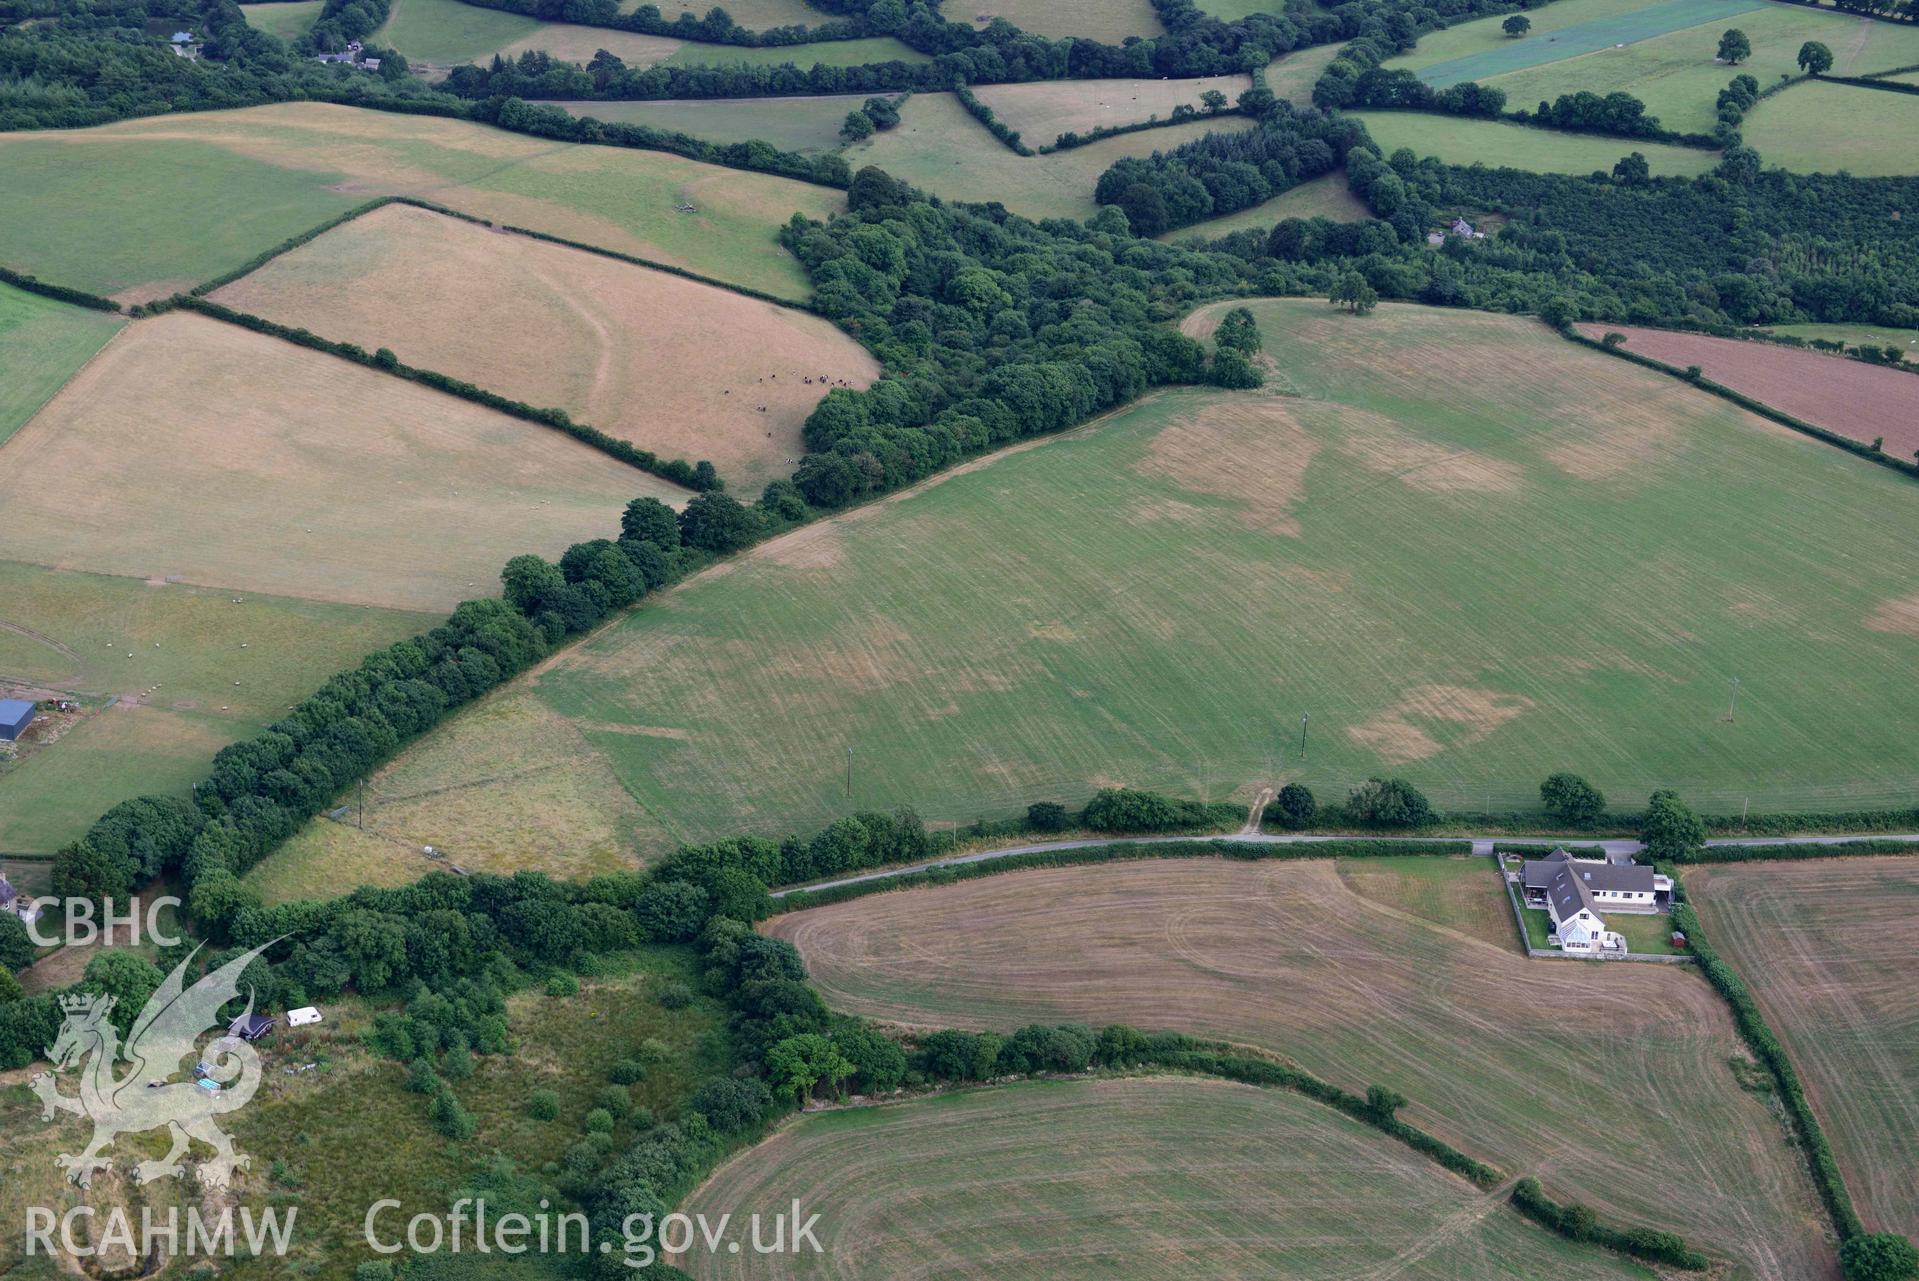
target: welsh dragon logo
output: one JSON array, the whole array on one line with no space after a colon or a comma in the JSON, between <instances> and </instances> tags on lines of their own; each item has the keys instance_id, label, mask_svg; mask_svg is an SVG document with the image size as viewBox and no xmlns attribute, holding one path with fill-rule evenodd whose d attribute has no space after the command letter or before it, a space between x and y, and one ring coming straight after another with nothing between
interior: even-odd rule
<instances>
[{"instance_id":1,"label":"welsh dragon logo","mask_svg":"<svg viewBox=\"0 0 1919 1281\"><path fill-rule=\"evenodd\" d=\"M209 1048L214 1057L199 1056L201 1077L173 1080L186 1056L196 1052L201 1034L219 1023L219 1009L238 996L241 974L270 944L254 949L186 988L183 979L198 947L161 984L131 1026L124 1046L111 1019L114 997L76 994L62 998L66 1019L49 1055L56 1072L82 1063L78 1097L63 1095L52 1073L38 1074L30 1084L43 1103L43 1121L64 1112L89 1118L95 1127L91 1141L81 1155L60 1154L56 1159L71 1182L83 1187L112 1164L102 1154L120 1134L169 1128L173 1146L164 1158L137 1164L134 1177L142 1184L183 1174L181 1160L193 1139L212 1147L217 1155L200 1169L200 1180L209 1187L227 1187L235 1170L249 1167L251 1158L237 1152L216 1119L243 1107L254 1095L263 1076L259 1054L242 1040L220 1040ZM113 1074L122 1061L128 1066L123 1076ZM251 989L245 1014L253 1013Z\"/></svg>"}]
</instances>

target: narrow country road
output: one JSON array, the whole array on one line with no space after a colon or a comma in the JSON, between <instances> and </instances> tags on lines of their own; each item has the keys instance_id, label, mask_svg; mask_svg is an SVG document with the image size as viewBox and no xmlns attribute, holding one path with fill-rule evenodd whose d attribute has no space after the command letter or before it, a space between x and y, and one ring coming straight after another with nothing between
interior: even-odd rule
<instances>
[{"instance_id":1,"label":"narrow country road","mask_svg":"<svg viewBox=\"0 0 1919 1281\"><path fill-rule=\"evenodd\" d=\"M926 861L852 876L770 891L775 899L797 892L825 890L877 880L889 879L939 868L986 862L1023 854L1051 852L1125 844L1142 845L1201 841L1256 845L1310 844L1348 841L1358 839L1408 843L1447 840L1472 841L1473 854L1490 855L1494 842L1547 846L1563 843L1600 846L1611 857L1636 855L1644 846L1636 838L1589 841L1563 837L1446 837L1263 834L1242 832L1236 834L1148 836L1089 838L1023 844ZM1707 840L1707 847L1738 847L1772 845L1841 845L1877 840L1908 841L1919 847L1919 833L1863 833L1843 835L1821 835Z\"/></svg>"}]
</instances>

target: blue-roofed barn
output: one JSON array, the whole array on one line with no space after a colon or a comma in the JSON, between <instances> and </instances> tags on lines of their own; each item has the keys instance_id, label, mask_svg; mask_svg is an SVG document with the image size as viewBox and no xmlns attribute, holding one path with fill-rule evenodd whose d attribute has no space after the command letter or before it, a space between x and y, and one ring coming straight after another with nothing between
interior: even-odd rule
<instances>
[{"instance_id":1,"label":"blue-roofed barn","mask_svg":"<svg viewBox=\"0 0 1919 1281\"><path fill-rule=\"evenodd\" d=\"M18 739L34 718L36 706L32 701L16 699L0 699L0 740L10 741Z\"/></svg>"}]
</instances>

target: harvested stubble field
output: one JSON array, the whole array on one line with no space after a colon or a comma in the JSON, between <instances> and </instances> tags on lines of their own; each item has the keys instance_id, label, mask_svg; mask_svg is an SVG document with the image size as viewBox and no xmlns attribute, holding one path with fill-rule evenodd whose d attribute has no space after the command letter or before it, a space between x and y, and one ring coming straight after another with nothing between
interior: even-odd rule
<instances>
[{"instance_id":1,"label":"harvested stubble field","mask_svg":"<svg viewBox=\"0 0 1919 1281\"><path fill-rule=\"evenodd\" d=\"M1686 887L1713 943L1750 984L1771 1026L1784 1041L1828 1136L1868 1229L1919 1234L1919 992L1912 983L1911 962L1919 947L1919 857L1901 856L1712 866L1687 871Z\"/></svg>"},{"instance_id":2,"label":"harvested stubble field","mask_svg":"<svg viewBox=\"0 0 1919 1281\"><path fill-rule=\"evenodd\" d=\"M213 294L217 302L372 350L387 346L407 363L449 374L528 403L563 408L575 418L669 458L711 461L734 491L755 496L767 481L789 475L804 449L800 429L831 378L864 388L879 372L874 358L825 319L698 282L403 205L391 205L343 225Z\"/></svg>"},{"instance_id":3,"label":"harvested stubble field","mask_svg":"<svg viewBox=\"0 0 1919 1281\"><path fill-rule=\"evenodd\" d=\"M1919 30L1904 25L1763 0L1559 0L1532 15L1535 31L1521 40L1508 39L1501 31L1502 16L1476 20L1422 39L1414 51L1387 64L1416 70L1431 83L1445 85L1471 79L1506 91L1511 106L1524 108L1572 92L1627 92L1642 100L1667 129L1709 133L1716 120L1716 96L1736 74L1751 74L1763 87L1798 73L1795 56L1804 41L1824 42L1835 55L1833 74L1856 75L1919 63ZM1899 152L1896 126L1889 120L1870 130L1831 128L1835 142L1850 133L1856 145L1890 157ZM1718 37L1730 26L1746 32L1754 49L1751 58L1736 67L1715 60ZM1796 87L1771 104L1775 114L1797 118L1822 109ZM1746 137L1773 164L1786 159L1756 138L1753 127L1769 112L1762 106L1747 122ZM1852 110L1897 111L1898 107L1876 105L1877 96Z\"/></svg>"},{"instance_id":4,"label":"harvested stubble field","mask_svg":"<svg viewBox=\"0 0 1919 1281\"><path fill-rule=\"evenodd\" d=\"M31 418L120 328L124 321L112 314L71 306L0 283L0 446Z\"/></svg>"},{"instance_id":5,"label":"harvested stubble field","mask_svg":"<svg viewBox=\"0 0 1919 1281\"><path fill-rule=\"evenodd\" d=\"M703 140L724 144L759 140L785 150L811 155L834 150L841 146L840 130L849 112L859 109L872 94L841 94L774 98L605 101L584 100L555 103L577 116L680 132Z\"/></svg>"},{"instance_id":6,"label":"harvested stubble field","mask_svg":"<svg viewBox=\"0 0 1919 1281\"><path fill-rule=\"evenodd\" d=\"M955 1279L1012 1277L1149 1279L1274 1277L1518 1281L1561 1269L1595 1279L1651 1276L1631 1263L1548 1234L1505 1206L1503 1193L1483 1193L1404 1147L1298 1094L1199 1079L1141 1078L1030 1083L958 1093L890 1106L821 1112L803 1117L718 1170L683 1208L690 1213L772 1216L798 1192L807 1214L820 1214L821 1253L782 1257L694 1252L679 1262L701 1280L772 1277L892 1280L928 1272Z\"/></svg>"},{"instance_id":7,"label":"harvested stubble field","mask_svg":"<svg viewBox=\"0 0 1919 1281\"><path fill-rule=\"evenodd\" d=\"M962 0L945 14L947 20L983 26L1000 17L1025 31L1055 39L1070 37L1091 39L1117 45L1134 36L1151 39L1164 31L1149 0Z\"/></svg>"},{"instance_id":8,"label":"harvested stubble field","mask_svg":"<svg viewBox=\"0 0 1919 1281\"><path fill-rule=\"evenodd\" d=\"M523 421L305 348L188 312L137 321L5 446L10 466L0 473L0 504L12 517L0 540L0 556L56 567L398 609L443 611L462 599L496 594L500 566L521 551L556 555L575 540L606 536L631 497L648 494L677 502L685 492L547 427Z\"/></svg>"},{"instance_id":9,"label":"harvested stubble field","mask_svg":"<svg viewBox=\"0 0 1919 1281\"><path fill-rule=\"evenodd\" d=\"M1581 324L1579 330L1597 340L1610 331L1626 334L1626 349L1680 368L1698 365L1706 377L1789 414L1866 444L1882 436L1886 453L1909 460L1919 448L1919 375L1814 351L1789 348L1770 343L1632 326Z\"/></svg>"},{"instance_id":10,"label":"harvested stubble field","mask_svg":"<svg viewBox=\"0 0 1919 1281\"><path fill-rule=\"evenodd\" d=\"M334 672L374 649L432 626L437 616L249 594L236 605L233 592L60 571L0 560L0 694L77 698L88 709L77 723L0 775L0 851L51 852L82 834L99 814L120 800L145 793L183 791L203 774L217 749L270 723Z\"/></svg>"},{"instance_id":11,"label":"harvested stubble field","mask_svg":"<svg viewBox=\"0 0 1919 1281\"><path fill-rule=\"evenodd\" d=\"M643 68L674 60L692 46L675 38L571 23L541 22L532 30L500 48L498 55L512 60L524 52L541 51L563 61L585 65L592 60L599 50L604 49L618 57L630 67ZM492 50L470 61L490 62ZM710 49L718 46L697 46Z\"/></svg>"},{"instance_id":12,"label":"harvested stubble field","mask_svg":"<svg viewBox=\"0 0 1919 1281\"><path fill-rule=\"evenodd\" d=\"M1209 858L1013 872L945 887L885 893L775 918L768 928L797 946L833 1008L913 1024L1009 1029L1027 1021L1073 1019L1193 1032L1263 1047L1353 1091L1385 1083L1413 1100L1401 1115L1512 1175L1533 1173L1555 1194L1578 1198L1609 1219L1676 1230L1710 1252L1735 1260L1742 1275L1784 1281L1837 1275L1810 1184L1778 1118L1737 1084L1728 1060L1742 1051L1724 1003L1691 971L1677 967L1534 961L1352 893L1329 862L1239 863Z\"/></svg>"},{"instance_id":13,"label":"harvested stubble field","mask_svg":"<svg viewBox=\"0 0 1919 1281\"><path fill-rule=\"evenodd\" d=\"M1154 118L1169 119L1177 106L1188 105L1199 111L1201 94L1212 89L1223 93L1231 103L1251 86L1247 75L1223 75L1190 79L1117 79L1038 82L980 87L975 94L1003 123L1020 132L1026 145L1035 148L1052 143L1058 135L1071 131L1085 135L1101 127L1125 125Z\"/></svg>"},{"instance_id":14,"label":"harvested stubble field","mask_svg":"<svg viewBox=\"0 0 1919 1281\"><path fill-rule=\"evenodd\" d=\"M1575 765L1623 808L1670 784L1708 811L1874 807L1903 802L1919 778L1910 726L1919 716L1919 605L1904 569L1915 559L1912 482L1651 371L1571 345L1529 320L1404 306L1357 319L1302 299L1255 304L1275 372L1263 393L1162 393L1084 430L995 456L930 484L777 540L655 599L526 680L544 704L575 722L669 841L815 830L848 810L913 805L931 820L968 822L1122 783L1215 800L1294 778L1333 798L1372 773L1401 773L1454 812L1531 807L1546 769ZM501 839L479 787L462 823ZM1738 721L1725 720L1730 674L1742 676ZM1310 756L1296 757L1299 713L1311 713ZM844 797L847 748L855 752L852 802Z\"/></svg>"},{"instance_id":15,"label":"harvested stubble field","mask_svg":"<svg viewBox=\"0 0 1919 1281\"><path fill-rule=\"evenodd\" d=\"M65 284L135 300L165 295L235 269L293 236L380 194L424 197L475 215L675 265L786 297L803 298L809 292L801 265L776 242L777 228L796 211L818 219L844 207L843 194L811 184L704 164L659 152L552 142L466 122L297 102L242 110L147 118L86 130L0 135L0 169L23 180L0 185L0 263ZM203 211L218 206L223 217L208 221Z\"/></svg>"},{"instance_id":16,"label":"harvested stubble field","mask_svg":"<svg viewBox=\"0 0 1919 1281\"><path fill-rule=\"evenodd\" d=\"M1919 96L1814 81L1803 83L1758 105L1742 126L1749 145L1760 148L1767 164L1802 172L1847 172L1858 178L1919 175L1919 159L1909 141L1919 130ZM1919 61L1919 46L1905 54L1905 62ZM1870 118L1870 128L1858 127L1862 118ZM1908 28L1918 46L1919 29Z\"/></svg>"},{"instance_id":17,"label":"harvested stubble field","mask_svg":"<svg viewBox=\"0 0 1919 1281\"><path fill-rule=\"evenodd\" d=\"M1098 213L1092 197L1099 175L1119 158L1168 150L1209 132L1235 132L1251 126L1241 115L1129 133L1046 156L1021 157L1010 151L965 110L951 94L916 94L903 107L899 125L845 151L848 162L856 169L870 164L927 191L955 201L997 200L1008 209L1031 218L1062 217L1082 220ZM1028 143L1051 142L1051 136Z\"/></svg>"},{"instance_id":18,"label":"harvested stubble field","mask_svg":"<svg viewBox=\"0 0 1919 1281\"><path fill-rule=\"evenodd\" d=\"M1323 217L1337 222L1361 221L1371 217L1371 212L1351 191L1342 170L1303 183L1254 207L1214 218L1164 234L1159 239L1171 241L1193 238L1210 239L1249 229L1267 233L1282 219Z\"/></svg>"},{"instance_id":19,"label":"harvested stubble field","mask_svg":"<svg viewBox=\"0 0 1919 1281\"><path fill-rule=\"evenodd\" d=\"M1634 151L1644 155L1654 176L1695 176L1709 171L1719 160L1716 152L1637 140L1571 133L1492 120L1471 119L1411 111L1355 111L1383 152L1388 154L1402 147L1456 165L1480 164L1549 173L1583 175L1598 171L1610 172L1619 159Z\"/></svg>"}]
</instances>

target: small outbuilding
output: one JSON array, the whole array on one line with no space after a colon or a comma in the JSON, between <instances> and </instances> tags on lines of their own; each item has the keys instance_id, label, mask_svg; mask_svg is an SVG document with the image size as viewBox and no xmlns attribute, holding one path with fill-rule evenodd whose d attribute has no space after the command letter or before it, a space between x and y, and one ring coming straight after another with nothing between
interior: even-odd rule
<instances>
[{"instance_id":1,"label":"small outbuilding","mask_svg":"<svg viewBox=\"0 0 1919 1281\"><path fill-rule=\"evenodd\" d=\"M36 704L32 701L17 699L0 699L0 741L16 741L35 718Z\"/></svg>"},{"instance_id":2,"label":"small outbuilding","mask_svg":"<svg viewBox=\"0 0 1919 1281\"><path fill-rule=\"evenodd\" d=\"M288 1024L289 1028L299 1028L321 1024L323 1020L323 1014L315 1007L303 1007L298 1009L290 1010L287 1015Z\"/></svg>"},{"instance_id":3,"label":"small outbuilding","mask_svg":"<svg viewBox=\"0 0 1919 1281\"><path fill-rule=\"evenodd\" d=\"M277 1021L270 1016L259 1014L251 1014L238 1017L229 1025L229 1035L248 1042L257 1041L271 1034L277 1026Z\"/></svg>"}]
</instances>

